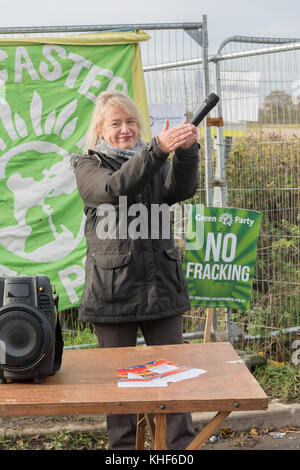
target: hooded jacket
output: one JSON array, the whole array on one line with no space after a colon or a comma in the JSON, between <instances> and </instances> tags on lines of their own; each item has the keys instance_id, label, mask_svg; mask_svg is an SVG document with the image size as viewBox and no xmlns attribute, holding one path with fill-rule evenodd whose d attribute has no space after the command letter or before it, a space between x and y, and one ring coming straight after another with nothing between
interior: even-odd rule
<instances>
[{"instance_id":1,"label":"hooded jacket","mask_svg":"<svg viewBox=\"0 0 300 470\"><path fill-rule=\"evenodd\" d=\"M157 319L178 314L190 309L190 305L186 282L177 250L174 243L170 227L169 206L192 197L197 189L198 179L198 144L194 144L189 150L177 149L170 164L167 154L163 153L154 138L149 145L143 146L141 150L121 165L114 159L91 150L75 162L75 173L79 193L84 203L84 210L86 215L85 234L87 244L86 271L85 286L79 310L79 320L96 323L126 322Z\"/></svg>"}]
</instances>

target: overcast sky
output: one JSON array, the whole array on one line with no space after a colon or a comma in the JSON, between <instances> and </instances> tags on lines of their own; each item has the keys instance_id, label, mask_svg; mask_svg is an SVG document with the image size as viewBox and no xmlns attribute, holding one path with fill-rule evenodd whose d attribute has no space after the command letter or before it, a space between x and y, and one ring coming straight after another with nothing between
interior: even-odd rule
<instances>
[{"instance_id":1,"label":"overcast sky","mask_svg":"<svg viewBox=\"0 0 300 470\"><path fill-rule=\"evenodd\" d=\"M200 21L202 15L207 14L210 52L213 52L220 43L226 38L233 35L241 35L279 37L300 37L300 0L212 0L208 1L198 0L60 0L0 0L1 11L0 18L0 27L31 26L117 24L150 23L191 22Z\"/></svg>"}]
</instances>

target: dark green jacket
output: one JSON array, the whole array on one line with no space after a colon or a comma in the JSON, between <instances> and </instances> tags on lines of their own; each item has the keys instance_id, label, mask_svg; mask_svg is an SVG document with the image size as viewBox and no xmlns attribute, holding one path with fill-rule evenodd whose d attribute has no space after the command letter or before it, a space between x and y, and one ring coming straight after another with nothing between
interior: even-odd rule
<instances>
[{"instance_id":1,"label":"dark green jacket","mask_svg":"<svg viewBox=\"0 0 300 470\"><path fill-rule=\"evenodd\" d=\"M194 196L198 182L198 143L187 150L178 149L173 156L172 164L167 160L168 154L162 153L154 137L150 143L120 166L116 161L93 151L79 158L75 166L75 173L79 192L83 200L86 217L85 233L87 244L86 273L85 286L79 311L79 319L88 322L123 322L158 319L182 313L190 308L190 304L185 280L177 250L174 244L172 236L167 234L165 221L169 218L163 215L164 223L151 225L151 209L173 204ZM144 232L138 223L141 219L139 208L144 215ZM135 228L131 237L127 236L127 227ZM125 200L127 196L128 212L123 210ZM104 237L110 227L110 236ZM140 231L140 236L133 235Z\"/></svg>"}]
</instances>

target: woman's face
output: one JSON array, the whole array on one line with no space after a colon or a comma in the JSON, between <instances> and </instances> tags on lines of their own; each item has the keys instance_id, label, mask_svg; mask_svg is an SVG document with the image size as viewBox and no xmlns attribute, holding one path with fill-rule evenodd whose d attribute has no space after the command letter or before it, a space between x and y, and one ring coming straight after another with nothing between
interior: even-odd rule
<instances>
[{"instance_id":1,"label":"woman's face","mask_svg":"<svg viewBox=\"0 0 300 470\"><path fill-rule=\"evenodd\" d=\"M129 115L120 108L116 106L110 106L106 112L100 133L99 133L102 138L109 144L113 146L118 147L122 149L134 149L137 143L138 137L138 129L137 122L135 118Z\"/></svg>"}]
</instances>

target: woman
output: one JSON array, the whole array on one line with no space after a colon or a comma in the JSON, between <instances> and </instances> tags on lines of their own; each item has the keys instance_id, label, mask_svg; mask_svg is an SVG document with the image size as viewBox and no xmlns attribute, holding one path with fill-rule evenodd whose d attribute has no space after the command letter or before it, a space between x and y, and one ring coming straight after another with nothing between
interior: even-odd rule
<instances>
[{"instance_id":1,"label":"woman","mask_svg":"<svg viewBox=\"0 0 300 470\"><path fill-rule=\"evenodd\" d=\"M152 222L151 209L154 204L165 207L194 196L198 181L198 156L197 129L187 122L170 130L167 120L162 132L147 145L143 144L141 139L143 125L141 116L134 102L123 93L116 91L106 91L98 96L86 141L87 153L75 159L74 165L79 193L83 199L86 218L85 234L87 242L86 274L85 287L79 311L79 320L93 323L100 347L124 347L136 345L137 330L140 326L147 345L174 344L182 343L182 313L190 308L188 293L178 254L171 235L156 222ZM109 415L107 419L109 449L135 449L136 415ZM179 413L167 415L167 448L172 449L184 449L194 436L190 414ZM170 152L175 152L171 164L167 159ZM134 217L140 211L140 216Z\"/></svg>"}]
</instances>

